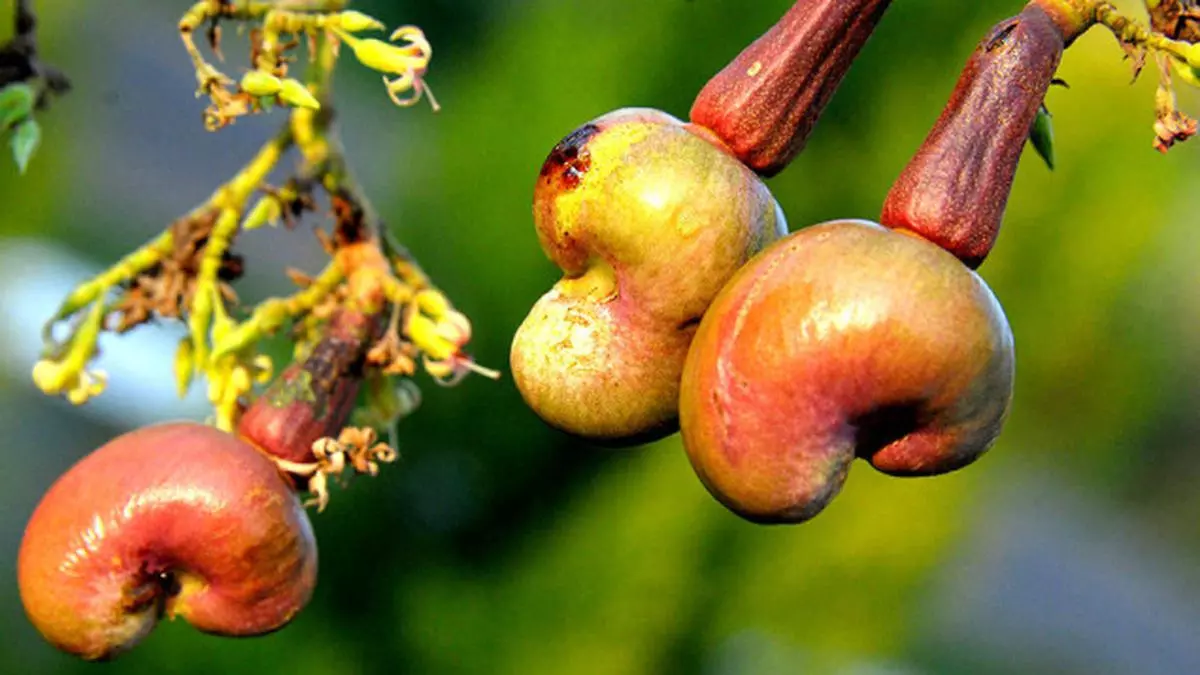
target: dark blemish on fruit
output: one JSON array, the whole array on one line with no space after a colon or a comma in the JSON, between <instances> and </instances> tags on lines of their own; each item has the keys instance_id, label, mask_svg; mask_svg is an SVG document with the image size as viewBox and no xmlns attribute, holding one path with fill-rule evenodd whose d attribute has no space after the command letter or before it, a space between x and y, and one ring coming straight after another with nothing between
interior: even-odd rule
<instances>
[{"instance_id":1,"label":"dark blemish on fruit","mask_svg":"<svg viewBox=\"0 0 1200 675\"><path fill-rule=\"evenodd\" d=\"M560 189L571 190L577 187L590 166L590 154L586 147L588 140L600 131L595 124L586 124L573 132L558 143L549 154L541 169L540 176L542 180L558 180Z\"/></svg>"}]
</instances>

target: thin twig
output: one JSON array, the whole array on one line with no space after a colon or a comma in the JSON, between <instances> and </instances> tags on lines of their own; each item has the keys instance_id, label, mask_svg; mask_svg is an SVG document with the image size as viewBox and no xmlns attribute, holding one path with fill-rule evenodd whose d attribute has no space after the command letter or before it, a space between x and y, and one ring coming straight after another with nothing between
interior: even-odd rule
<instances>
[{"instance_id":1,"label":"thin twig","mask_svg":"<svg viewBox=\"0 0 1200 675\"><path fill-rule=\"evenodd\" d=\"M0 87L17 82L37 81L38 86L37 106L42 109L48 104L48 94L61 95L69 90L71 85L68 78L59 70L41 62L38 56L36 33L37 19L32 0L16 0L14 16L14 36L6 43L0 47Z\"/></svg>"}]
</instances>

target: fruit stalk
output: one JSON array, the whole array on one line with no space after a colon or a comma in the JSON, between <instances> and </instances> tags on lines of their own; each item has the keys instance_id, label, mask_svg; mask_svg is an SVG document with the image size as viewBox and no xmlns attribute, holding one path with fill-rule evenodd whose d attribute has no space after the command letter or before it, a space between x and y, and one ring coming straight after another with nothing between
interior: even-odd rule
<instances>
[{"instance_id":1,"label":"fruit stalk","mask_svg":"<svg viewBox=\"0 0 1200 675\"><path fill-rule=\"evenodd\" d=\"M314 461L312 446L318 439L338 436L353 409L362 382L365 353L382 328L381 317L344 307L332 317L321 339L306 358L289 366L243 414L238 422L237 434L267 455L295 463L310 463Z\"/></svg>"},{"instance_id":2,"label":"fruit stalk","mask_svg":"<svg viewBox=\"0 0 1200 675\"><path fill-rule=\"evenodd\" d=\"M690 121L713 131L740 160L762 176L772 176L782 170L801 150L829 100L887 9L891 0L798 0L773 27L749 46L706 84L691 107Z\"/></svg>"},{"instance_id":3,"label":"fruit stalk","mask_svg":"<svg viewBox=\"0 0 1200 675\"><path fill-rule=\"evenodd\" d=\"M948 102L929 135L894 184L884 204L880 222L890 228L911 231L945 248L973 269L982 263L995 243L1023 147L1067 44L1058 25L1037 4L1030 4L1017 16L997 24L969 58Z\"/></svg>"},{"instance_id":4,"label":"fruit stalk","mask_svg":"<svg viewBox=\"0 0 1200 675\"><path fill-rule=\"evenodd\" d=\"M1097 15L1101 5L1106 4L1092 0L1032 0L1027 4L1026 9L1037 8L1046 14L1057 27L1063 39L1066 46L1070 46L1076 38L1098 23L1099 19Z\"/></svg>"}]
</instances>

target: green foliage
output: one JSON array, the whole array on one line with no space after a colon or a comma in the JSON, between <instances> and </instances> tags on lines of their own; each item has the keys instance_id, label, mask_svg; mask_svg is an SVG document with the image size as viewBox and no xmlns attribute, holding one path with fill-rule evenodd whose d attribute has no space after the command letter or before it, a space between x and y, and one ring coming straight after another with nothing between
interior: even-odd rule
<instances>
[{"instance_id":1,"label":"green foliage","mask_svg":"<svg viewBox=\"0 0 1200 675\"><path fill-rule=\"evenodd\" d=\"M14 160L20 173L24 174L32 156L40 144L41 138L41 127L35 119L27 118L16 126L12 133L10 140L10 145Z\"/></svg>"},{"instance_id":2,"label":"green foliage","mask_svg":"<svg viewBox=\"0 0 1200 675\"><path fill-rule=\"evenodd\" d=\"M41 127L32 115L36 100L36 96L31 86L25 83L13 83L0 90L0 130L10 134L10 146L14 161L20 173L24 174L32 156L40 144L41 138Z\"/></svg>"},{"instance_id":3,"label":"green foliage","mask_svg":"<svg viewBox=\"0 0 1200 675\"><path fill-rule=\"evenodd\" d=\"M1055 166L1054 139L1052 121L1052 117L1045 105L1041 105L1037 113L1030 134L1030 141L1033 147L1049 168L1053 170Z\"/></svg>"},{"instance_id":4,"label":"green foliage","mask_svg":"<svg viewBox=\"0 0 1200 675\"><path fill-rule=\"evenodd\" d=\"M31 86L22 82L17 82L0 89L0 128L9 129L32 114L35 101L35 94Z\"/></svg>"}]
</instances>

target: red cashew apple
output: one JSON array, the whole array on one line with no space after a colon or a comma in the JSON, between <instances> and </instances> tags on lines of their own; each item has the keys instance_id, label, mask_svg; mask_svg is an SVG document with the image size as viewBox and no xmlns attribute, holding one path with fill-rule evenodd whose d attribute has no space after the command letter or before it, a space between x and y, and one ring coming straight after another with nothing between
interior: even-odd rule
<instances>
[{"instance_id":1,"label":"red cashew apple","mask_svg":"<svg viewBox=\"0 0 1200 675\"><path fill-rule=\"evenodd\" d=\"M891 475L928 475L952 471L975 461L998 437L1011 401L1014 371L1013 339L1001 307L973 268L987 255L996 238L1019 156L1068 37L1057 22L1033 3L1017 17L998 24L972 55L940 120L888 194L881 226L863 221L837 221L808 228L777 242L747 264L712 303L696 335L685 366L680 407L684 445L698 476L719 501L749 520L768 523L801 523L823 510L841 489L856 456Z\"/></svg>"},{"instance_id":2,"label":"red cashew apple","mask_svg":"<svg viewBox=\"0 0 1200 675\"><path fill-rule=\"evenodd\" d=\"M18 579L23 603L33 624L55 646L88 659L109 659L130 648L152 629L160 616L181 616L200 630L226 635L258 635L279 628L306 604L315 586L318 554L311 526L294 492L270 460L241 439L212 428L192 423L177 423L145 428L123 435L90 454L61 477L43 498L26 528L18 559Z\"/></svg>"},{"instance_id":3,"label":"red cashew apple","mask_svg":"<svg viewBox=\"0 0 1200 675\"><path fill-rule=\"evenodd\" d=\"M109 659L133 647L163 617L182 617L201 631L228 636L260 635L280 628L306 605L317 579L317 550L312 528L289 478L271 458L303 463L315 461L311 449L316 439L337 435L349 416L361 377L363 352L380 325L375 316L345 309L334 316L308 357L286 369L241 417L236 435L191 422L166 424L128 432L88 455L59 479L41 500L26 528L18 557L18 583L26 612L37 629L55 646L87 659Z\"/></svg>"},{"instance_id":4,"label":"red cashew apple","mask_svg":"<svg viewBox=\"0 0 1200 675\"><path fill-rule=\"evenodd\" d=\"M748 519L760 522L801 522L819 513L840 490L855 456L890 474L919 475L946 472L970 463L988 448L1000 430L1011 396L1014 363L1012 335L999 305L982 280L949 253L926 241L863 221L837 221L807 228L773 245L744 268L713 302L698 331L684 371L680 409L684 444L699 478L722 503Z\"/></svg>"},{"instance_id":5,"label":"red cashew apple","mask_svg":"<svg viewBox=\"0 0 1200 675\"><path fill-rule=\"evenodd\" d=\"M889 3L885 0L799 0L782 19L708 83L691 109L692 125L651 109L620 109L583 126L557 144L542 168L534 192L534 221L543 250L563 270L564 278L536 303L514 338L510 359L515 382L529 406L550 425L595 441L624 445L649 440L677 430L680 375L695 326L723 283L757 251L786 232L786 222L776 202L757 174L771 175L784 167L797 154L831 95Z\"/></svg>"}]
</instances>

